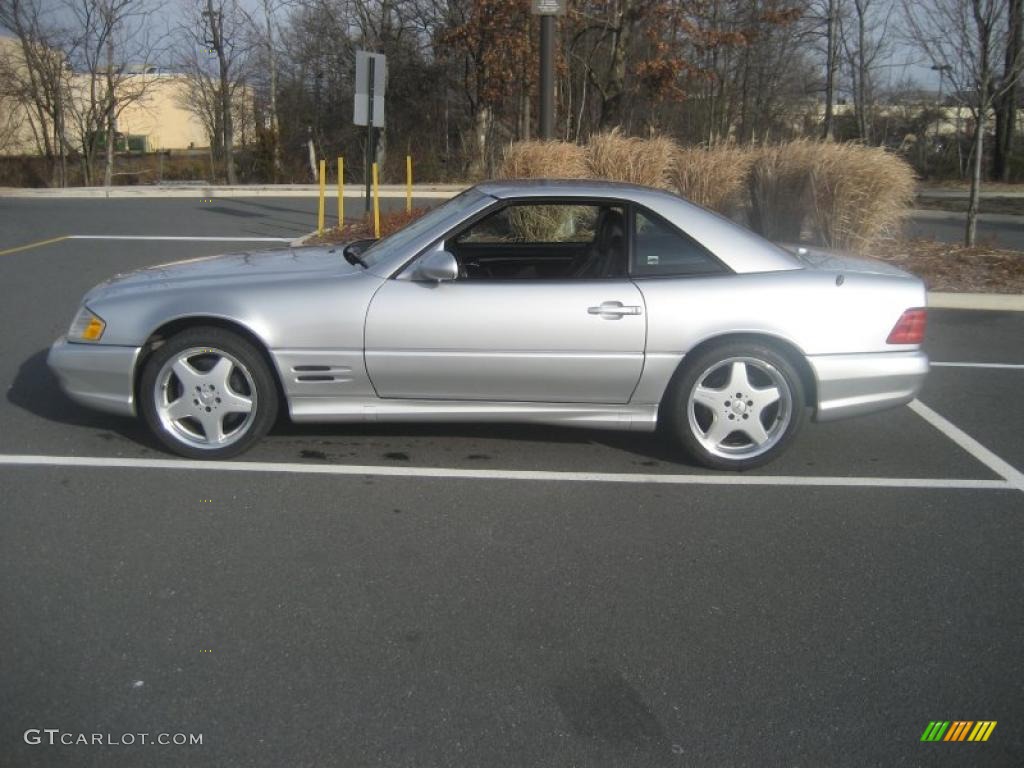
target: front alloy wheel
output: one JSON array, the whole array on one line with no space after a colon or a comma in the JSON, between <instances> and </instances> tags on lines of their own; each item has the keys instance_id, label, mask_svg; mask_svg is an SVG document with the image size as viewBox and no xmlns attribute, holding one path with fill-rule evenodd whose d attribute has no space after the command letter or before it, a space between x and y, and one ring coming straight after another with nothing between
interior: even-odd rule
<instances>
[{"instance_id":1,"label":"front alloy wheel","mask_svg":"<svg viewBox=\"0 0 1024 768\"><path fill-rule=\"evenodd\" d=\"M671 398L673 428L681 444L699 463L713 468L739 470L761 465L775 458L795 435L804 420L804 395L799 375L790 362L768 345L734 343L710 348L687 362L673 387Z\"/></svg>"},{"instance_id":2,"label":"front alloy wheel","mask_svg":"<svg viewBox=\"0 0 1024 768\"><path fill-rule=\"evenodd\" d=\"M239 454L265 434L276 417L276 393L269 369L259 352L246 340L236 334L217 328L198 328L185 331L173 337L155 351L147 363L140 386L140 398L144 417L158 439L175 453L194 458L222 458Z\"/></svg>"}]
</instances>

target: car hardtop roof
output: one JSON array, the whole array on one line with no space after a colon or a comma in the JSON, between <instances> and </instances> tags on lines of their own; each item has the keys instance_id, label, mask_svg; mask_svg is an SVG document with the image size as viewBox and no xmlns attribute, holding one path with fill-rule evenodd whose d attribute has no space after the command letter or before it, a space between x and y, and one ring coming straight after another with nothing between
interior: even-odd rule
<instances>
[{"instance_id":1,"label":"car hardtop roof","mask_svg":"<svg viewBox=\"0 0 1024 768\"><path fill-rule=\"evenodd\" d=\"M522 179L520 180L493 180L482 182L475 186L479 191L498 199L504 199L516 197L550 197L554 196L638 199L652 195L661 196L679 200L678 196L666 191L635 184L613 181L586 179Z\"/></svg>"}]
</instances>

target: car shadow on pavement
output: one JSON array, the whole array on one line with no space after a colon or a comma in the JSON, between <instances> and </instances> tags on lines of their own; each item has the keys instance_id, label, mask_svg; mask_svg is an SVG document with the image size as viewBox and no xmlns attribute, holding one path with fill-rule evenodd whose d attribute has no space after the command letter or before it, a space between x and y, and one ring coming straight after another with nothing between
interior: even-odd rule
<instances>
[{"instance_id":1,"label":"car shadow on pavement","mask_svg":"<svg viewBox=\"0 0 1024 768\"><path fill-rule=\"evenodd\" d=\"M414 423L349 423L297 424L289 421L286 415L281 417L270 434L274 440L284 439L301 447L303 442L308 441L311 449L323 446L326 441L339 441L341 448L346 441L370 438L407 438L420 440L479 439L531 443L561 444L568 446L596 445L633 455L637 459L696 468L696 464L689 462L682 450L660 432L633 432L539 425L529 425L494 423L456 423L452 422Z\"/></svg>"},{"instance_id":2,"label":"car shadow on pavement","mask_svg":"<svg viewBox=\"0 0 1024 768\"><path fill-rule=\"evenodd\" d=\"M111 432L147 448L157 448L156 444L139 422L133 419L103 413L86 408L72 401L60 388L56 379L46 364L48 349L43 349L34 354L22 363L7 393L7 400L13 405L47 420L71 426L89 428Z\"/></svg>"}]
</instances>

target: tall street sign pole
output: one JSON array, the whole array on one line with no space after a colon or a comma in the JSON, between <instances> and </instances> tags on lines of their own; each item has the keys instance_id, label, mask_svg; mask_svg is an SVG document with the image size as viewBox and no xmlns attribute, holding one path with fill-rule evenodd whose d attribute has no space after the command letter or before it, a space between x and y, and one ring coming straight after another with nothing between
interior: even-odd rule
<instances>
[{"instance_id":1,"label":"tall street sign pole","mask_svg":"<svg viewBox=\"0 0 1024 768\"><path fill-rule=\"evenodd\" d=\"M375 97L374 90L375 59L368 56L368 108L370 116L367 125L368 132L367 137L367 149L365 165L365 212L369 214L371 207L372 165L376 160L376 133L372 118Z\"/></svg>"},{"instance_id":2,"label":"tall street sign pole","mask_svg":"<svg viewBox=\"0 0 1024 768\"><path fill-rule=\"evenodd\" d=\"M356 54L356 63L355 72L356 82L353 121L356 125L367 126L367 134L365 170L365 209L368 214L371 208L372 184L372 167L377 158L377 139L379 130L384 128L384 102L386 83L386 57L382 54L376 54L359 50Z\"/></svg>"}]
</instances>

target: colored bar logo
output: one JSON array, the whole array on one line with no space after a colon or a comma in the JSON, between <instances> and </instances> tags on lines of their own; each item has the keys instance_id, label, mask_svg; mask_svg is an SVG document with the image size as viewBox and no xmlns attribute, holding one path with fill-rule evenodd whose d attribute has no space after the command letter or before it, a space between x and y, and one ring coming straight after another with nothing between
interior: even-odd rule
<instances>
[{"instance_id":1,"label":"colored bar logo","mask_svg":"<svg viewBox=\"0 0 1024 768\"><path fill-rule=\"evenodd\" d=\"M998 721L930 721L919 741L926 742L935 742L940 741L961 742L965 741L978 742L983 742L988 740Z\"/></svg>"}]
</instances>

